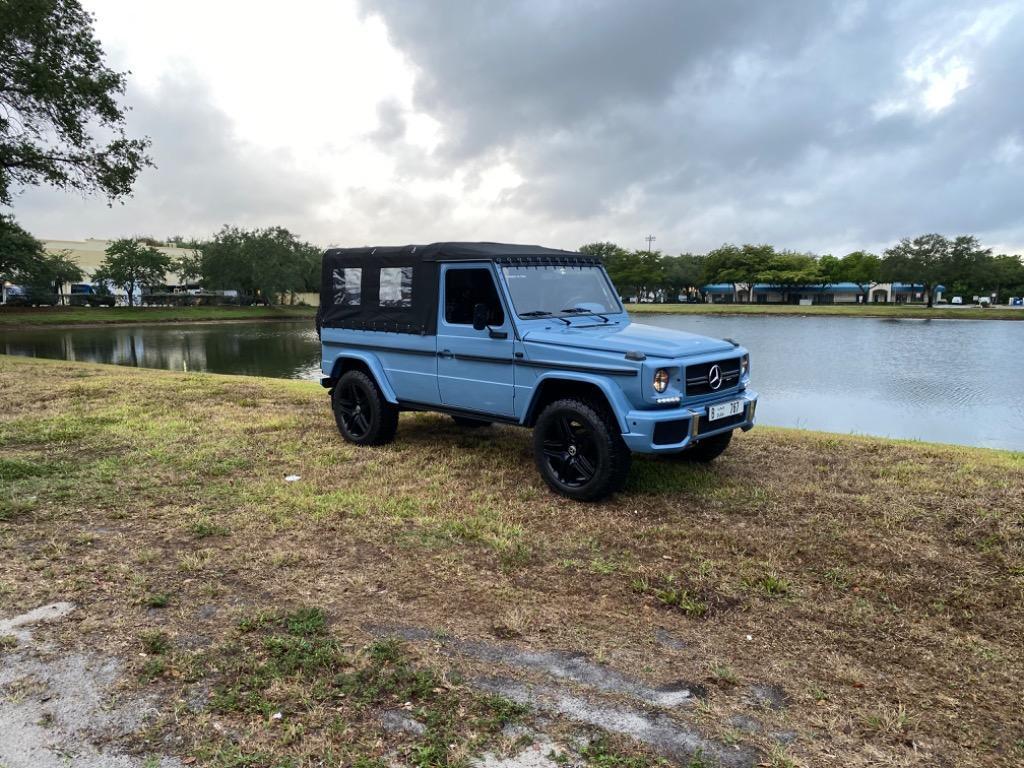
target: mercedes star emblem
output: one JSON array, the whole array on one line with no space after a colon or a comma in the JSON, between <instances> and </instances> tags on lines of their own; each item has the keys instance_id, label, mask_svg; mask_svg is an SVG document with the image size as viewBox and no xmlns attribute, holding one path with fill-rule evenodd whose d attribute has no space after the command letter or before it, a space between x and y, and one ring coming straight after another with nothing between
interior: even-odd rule
<instances>
[{"instance_id":1,"label":"mercedes star emblem","mask_svg":"<svg viewBox=\"0 0 1024 768\"><path fill-rule=\"evenodd\" d=\"M722 377L720 367L716 364L711 367L708 374L708 382L712 390L716 390L719 389L722 383Z\"/></svg>"}]
</instances>

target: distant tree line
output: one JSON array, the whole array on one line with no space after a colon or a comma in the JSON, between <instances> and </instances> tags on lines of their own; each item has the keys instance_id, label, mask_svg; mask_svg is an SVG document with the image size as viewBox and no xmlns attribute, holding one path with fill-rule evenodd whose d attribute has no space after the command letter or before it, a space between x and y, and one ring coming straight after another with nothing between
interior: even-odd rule
<instances>
[{"instance_id":1,"label":"distant tree line","mask_svg":"<svg viewBox=\"0 0 1024 768\"><path fill-rule=\"evenodd\" d=\"M704 285L725 283L752 292L754 284L765 284L784 294L808 288L844 282L854 283L866 302L872 286L879 283L898 282L920 285L929 306L933 303L936 286L944 285L947 294L996 296L999 301L1024 294L1024 262L1015 255L993 255L991 249L983 248L975 236L959 236L951 239L938 234L926 234L913 239L905 238L878 255L863 251L855 251L840 257L777 249L767 244L724 245L705 254L685 253L675 256L656 251L628 250L608 241L583 245L579 250L602 258L615 285L626 297L643 297L659 301L676 301L681 294L701 299Z\"/></svg>"},{"instance_id":2,"label":"distant tree line","mask_svg":"<svg viewBox=\"0 0 1024 768\"><path fill-rule=\"evenodd\" d=\"M181 285L197 285L208 291L234 290L246 301L274 302L284 295L319 290L321 248L302 240L285 228L275 227L248 230L226 225L209 240L198 240L174 237L163 241L143 236L114 240L106 249L104 261L89 279L102 293L115 286L125 292L130 306L141 296L163 292L172 273ZM67 253L47 254L42 244L9 217L0 217L0 279L41 292L59 294L63 284L86 281L87 277ZM187 250L185 255L175 259L158 249L164 245Z\"/></svg>"}]
</instances>

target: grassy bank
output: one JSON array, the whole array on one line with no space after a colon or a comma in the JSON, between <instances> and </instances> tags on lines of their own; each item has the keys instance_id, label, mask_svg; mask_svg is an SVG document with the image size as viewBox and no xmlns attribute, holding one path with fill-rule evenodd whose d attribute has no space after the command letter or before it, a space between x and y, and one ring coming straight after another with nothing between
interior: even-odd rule
<instances>
[{"instance_id":1,"label":"grassy bank","mask_svg":"<svg viewBox=\"0 0 1024 768\"><path fill-rule=\"evenodd\" d=\"M124 307L102 308L62 307L27 308L0 307L0 327L24 327L74 325L160 323L169 322L267 320L313 318L315 307L286 307L180 307L176 308L154 307Z\"/></svg>"},{"instance_id":2,"label":"grassy bank","mask_svg":"<svg viewBox=\"0 0 1024 768\"><path fill-rule=\"evenodd\" d=\"M984 309L976 307L956 308L948 306L937 306L930 309L923 306L891 305L829 305L809 306L742 304L631 304L626 306L630 312L637 313L752 315L779 315L869 317L915 319L951 319L1024 320L1024 310L999 307Z\"/></svg>"},{"instance_id":3,"label":"grassy bank","mask_svg":"<svg viewBox=\"0 0 1024 768\"><path fill-rule=\"evenodd\" d=\"M521 649L578 651L605 668L659 686L681 680L706 693L683 716L715 740L757 748L767 765L1019 765L1024 758L1020 681L1024 676L1024 454L759 428L738 437L730 451L709 469L638 458L625 492L601 506L580 505L549 495L533 469L528 432L509 427L465 431L439 415L403 415L395 444L360 450L339 441L323 389L304 382L161 372L0 356L0 616L63 599L80 605L78 618L60 640L122 657L133 672L128 685L153 694L162 714L153 734L206 765L376 765L382 755L396 751L407 765L455 765L486 748L500 748L507 723L529 721L536 713L466 686L475 675L494 674L493 665L445 651L444 638L507 643ZM582 753L588 765L621 768L654 764L631 742L600 739ZM380 730L375 711L400 707L427 724L422 732ZM422 642L380 640L373 626L420 627ZM777 691L772 700L750 703L755 690ZM746 729L752 705L762 729ZM772 734L789 732L794 740L783 747Z\"/></svg>"}]
</instances>

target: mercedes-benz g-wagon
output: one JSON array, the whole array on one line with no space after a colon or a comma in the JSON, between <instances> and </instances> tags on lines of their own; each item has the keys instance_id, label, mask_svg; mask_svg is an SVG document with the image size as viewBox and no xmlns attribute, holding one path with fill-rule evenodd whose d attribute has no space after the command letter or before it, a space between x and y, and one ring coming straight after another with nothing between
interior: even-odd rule
<instances>
[{"instance_id":1,"label":"mercedes-benz g-wagon","mask_svg":"<svg viewBox=\"0 0 1024 768\"><path fill-rule=\"evenodd\" d=\"M329 391L338 429L345 440L358 445L378 445L393 440L402 410L430 410L448 414L461 426L472 428L503 422L532 428L536 465L547 484L557 492L579 500L597 500L621 488L629 471L631 452L660 454L685 460L709 462L726 450L734 430L752 428L758 396L749 387L749 353L736 343L632 322L599 259L578 253L533 246L490 243L437 243L423 246L329 249L323 255L321 300L317 318L322 344L322 383Z\"/></svg>"}]
</instances>

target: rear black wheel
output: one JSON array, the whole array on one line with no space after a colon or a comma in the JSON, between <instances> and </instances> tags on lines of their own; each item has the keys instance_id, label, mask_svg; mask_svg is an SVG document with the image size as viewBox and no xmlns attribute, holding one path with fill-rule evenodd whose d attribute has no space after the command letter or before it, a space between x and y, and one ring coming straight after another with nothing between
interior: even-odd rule
<instances>
[{"instance_id":1,"label":"rear black wheel","mask_svg":"<svg viewBox=\"0 0 1024 768\"><path fill-rule=\"evenodd\" d=\"M373 379L361 371L353 370L342 375L332 393L332 405L339 432L346 441L359 445L379 445L392 441L397 428L398 410L385 400Z\"/></svg>"},{"instance_id":2,"label":"rear black wheel","mask_svg":"<svg viewBox=\"0 0 1024 768\"><path fill-rule=\"evenodd\" d=\"M491 426L493 422L485 420L480 420L475 418L453 415L452 418L456 425L465 428L479 428Z\"/></svg>"},{"instance_id":3,"label":"rear black wheel","mask_svg":"<svg viewBox=\"0 0 1024 768\"><path fill-rule=\"evenodd\" d=\"M732 430L703 439L691 447L678 453L668 454L669 457L677 460L701 463L707 463L712 461L722 454L730 444L732 436Z\"/></svg>"},{"instance_id":4,"label":"rear black wheel","mask_svg":"<svg viewBox=\"0 0 1024 768\"><path fill-rule=\"evenodd\" d=\"M621 489L625 482L631 462L631 454L622 440L619 428L613 417L605 409L577 399L567 398L550 403L540 415L534 429L534 451L537 467L545 481L555 492L580 501L597 501Z\"/></svg>"}]
</instances>

